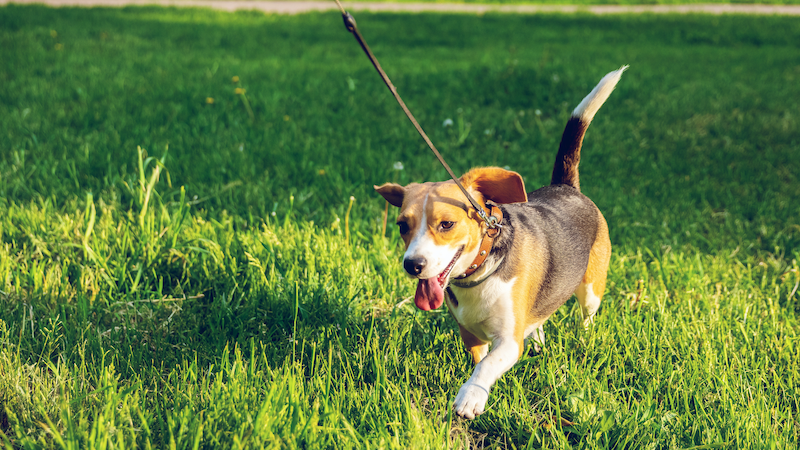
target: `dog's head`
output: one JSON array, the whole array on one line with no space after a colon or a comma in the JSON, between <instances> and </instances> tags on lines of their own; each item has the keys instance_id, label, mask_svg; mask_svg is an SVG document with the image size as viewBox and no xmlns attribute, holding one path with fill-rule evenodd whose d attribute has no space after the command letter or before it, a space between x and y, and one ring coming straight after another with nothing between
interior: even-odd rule
<instances>
[{"instance_id":1,"label":"dog's head","mask_svg":"<svg viewBox=\"0 0 800 450\"><path fill-rule=\"evenodd\" d=\"M415 300L416 306L423 310L436 309L442 305L444 292L452 273L463 274L477 255L482 237L486 229L486 225L454 182L449 180L444 182L413 183L406 186L390 183L374 187L389 203L400 208L397 224L406 246L403 263L406 271L411 277L419 279ZM488 201L500 204L527 201L523 180L518 173L496 167L472 169L460 178L460 182L480 205Z\"/></svg>"}]
</instances>

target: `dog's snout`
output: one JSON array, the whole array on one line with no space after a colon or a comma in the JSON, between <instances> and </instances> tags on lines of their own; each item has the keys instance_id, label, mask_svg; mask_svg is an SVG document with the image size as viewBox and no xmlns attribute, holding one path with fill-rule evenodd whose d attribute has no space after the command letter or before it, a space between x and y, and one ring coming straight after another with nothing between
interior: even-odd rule
<instances>
[{"instance_id":1,"label":"dog's snout","mask_svg":"<svg viewBox=\"0 0 800 450\"><path fill-rule=\"evenodd\" d=\"M415 276L419 275L424 269L427 263L424 257L417 257L415 258L409 258L404 260L404 268L410 275Z\"/></svg>"}]
</instances>

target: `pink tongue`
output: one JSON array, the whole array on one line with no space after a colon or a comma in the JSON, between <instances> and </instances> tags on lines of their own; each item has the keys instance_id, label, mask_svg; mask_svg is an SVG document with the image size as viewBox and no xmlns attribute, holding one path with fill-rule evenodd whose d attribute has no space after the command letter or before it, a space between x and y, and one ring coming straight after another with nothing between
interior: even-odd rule
<instances>
[{"instance_id":1,"label":"pink tongue","mask_svg":"<svg viewBox=\"0 0 800 450\"><path fill-rule=\"evenodd\" d=\"M418 285L414 298L416 306L423 311L433 310L439 308L443 302L444 292L437 279L437 277L426 279L420 279Z\"/></svg>"}]
</instances>

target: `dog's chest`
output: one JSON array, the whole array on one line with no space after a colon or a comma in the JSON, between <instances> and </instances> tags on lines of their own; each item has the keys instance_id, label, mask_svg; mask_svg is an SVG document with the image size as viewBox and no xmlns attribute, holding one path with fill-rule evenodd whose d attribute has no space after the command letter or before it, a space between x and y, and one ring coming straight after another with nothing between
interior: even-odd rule
<instances>
[{"instance_id":1,"label":"dog's chest","mask_svg":"<svg viewBox=\"0 0 800 450\"><path fill-rule=\"evenodd\" d=\"M515 325L512 291L516 278L509 281L504 281L498 276L492 276L478 286L470 288L459 288L452 285L452 290L457 300L457 304L450 299L448 301L448 307L458 323L480 339L486 342L493 341L497 336L512 333Z\"/></svg>"}]
</instances>

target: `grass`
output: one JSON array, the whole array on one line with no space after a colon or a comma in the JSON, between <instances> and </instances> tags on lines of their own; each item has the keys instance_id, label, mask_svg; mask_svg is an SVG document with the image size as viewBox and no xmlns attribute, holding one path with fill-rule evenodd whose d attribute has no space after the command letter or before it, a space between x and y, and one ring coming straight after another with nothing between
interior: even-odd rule
<instances>
[{"instance_id":1,"label":"grass","mask_svg":"<svg viewBox=\"0 0 800 450\"><path fill-rule=\"evenodd\" d=\"M0 445L6 448L428 448L482 446L510 448L796 448L798 439L800 202L798 22L792 18L731 16L441 15L358 14L359 26L405 99L457 173L476 165L506 165L522 174L531 190L547 182L560 135L569 112L607 71L632 65L586 135L581 186L608 218L614 249L607 292L595 328L585 333L573 299L546 324L546 352L530 352L493 388L487 413L472 423L453 417L449 405L472 368L447 312L421 313L407 300L415 288L400 269L401 242L393 226L382 236L383 201L371 189L372 184L446 179L334 13L287 16L153 8L78 9L8 6L0 9L0 360Z\"/></svg>"}]
</instances>

